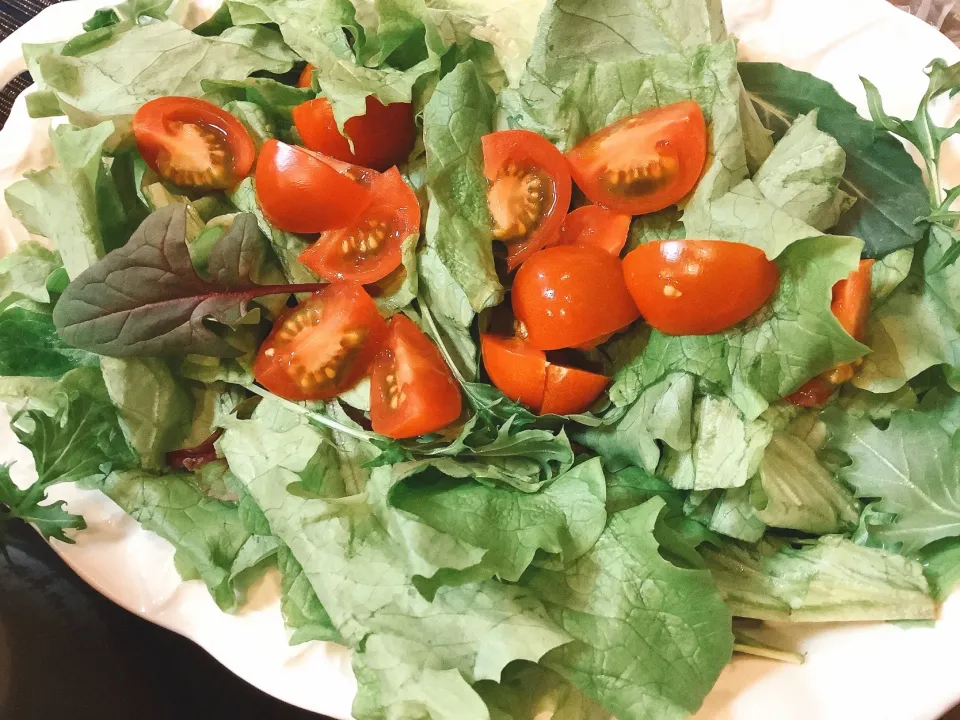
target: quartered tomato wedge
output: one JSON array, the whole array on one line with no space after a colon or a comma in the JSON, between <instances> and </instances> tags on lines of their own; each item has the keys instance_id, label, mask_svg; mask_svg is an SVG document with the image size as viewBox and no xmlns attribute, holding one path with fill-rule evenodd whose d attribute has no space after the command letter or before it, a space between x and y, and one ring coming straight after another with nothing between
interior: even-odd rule
<instances>
[{"instance_id":1,"label":"quartered tomato wedge","mask_svg":"<svg viewBox=\"0 0 960 720\"><path fill-rule=\"evenodd\" d=\"M373 359L380 350L387 335L387 325L370 296L359 286L348 283L337 283L329 286L278 318L271 333L261 347L254 364L254 374L257 381L273 393L290 400L323 400L336 396L352 387L369 372Z\"/></svg>"},{"instance_id":2,"label":"quartered tomato wedge","mask_svg":"<svg viewBox=\"0 0 960 720\"><path fill-rule=\"evenodd\" d=\"M855 339L862 342L866 334L867 319L869 315L873 265L875 260L860 260L859 267L846 278L836 283L832 290L831 310L846 332ZM785 398L790 403L803 407L819 407L826 403L840 385L852 379L855 371L854 364L845 363L810 380L793 393Z\"/></svg>"},{"instance_id":3,"label":"quartered tomato wedge","mask_svg":"<svg viewBox=\"0 0 960 720\"><path fill-rule=\"evenodd\" d=\"M373 96L367 96L366 101L366 114L348 119L344 125L347 138L339 131L330 102L325 98L310 100L294 108L292 115L298 132L308 148L344 161L381 171L406 162L416 140L416 129L413 108L410 103L392 103L385 106ZM299 87L311 86L313 68L309 65L301 76Z\"/></svg>"},{"instance_id":4,"label":"quartered tomato wedge","mask_svg":"<svg viewBox=\"0 0 960 720\"><path fill-rule=\"evenodd\" d=\"M402 314L396 314L391 321L388 337L384 347L375 359L371 379L371 405L370 416L373 430L388 437L399 439L413 437L438 431L456 420L461 415L462 403L460 388L437 347L409 318Z\"/></svg>"},{"instance_id":5,"label":"quartered tomato wedge","mask_svg":"<svg viewBox=\"0 0 960 720\"><path fill-rule=\"evenodd\" d=\"M575 182L591 201L605 206L618 213L638 215L654 212L676 203L694 188L704 168L707 150L706 124L700 107L695 101L685 101L631 115L601 130L582 141L567 155Z\"/></svg>"},{"instance_id":6,"label":"quartered tomato wedge","mask_svg":"<svg viewBox=\"0 0 960 720\"><path fill-rule=\"evenodd\" d=\"M489 185L488 202L493 224L493 236L508 245L508 269L513 270L536 251L556 241L571 200L572 188L569 169L562 154L548 141L535 133L524 130L509 130L488 134L482 138L485 175Z\"/></svg>"},{"instance_id":7,"label":"quartered tomato wedge","mask_svg":"<svg viewBox=\"0 0 960 720\"><path fill-rule=\"evenodd\" d=\"M742 243L713 240L673 240L648 242L630 252L623 260L623 270L628 288L645 321L657 330L670 335L705 335L717 333L744 320L758 310L776 289L779 279L779 269L758 248Z\"/></svg>"},{"instance_id":8,"label":"quartered tomato wedge","mask_svg":"<svg viewBox=\"0 0 960 720\"><path fill-rule=\"evenodd\" d=\"M618 257L626 242L632 216L619 214L598 205L588 205L577 209L568 214L563 223L558 245L578 245L598 247Z\"/></svg>"},{"instance_id":9,"label":"quartered tomato wedge","mask_svg":"<svg viewBox=\"0 0 960 720\"><path fill-rule=\"evenodd\" d=\"M369 188L335 169L323 157L304 149L271 139L264 143L256 166L255 182L257 198L263 214L270 223L281 230L298 233L317 233L350 225L367 207L374 196Z\"/></svg>"},{"instance_id":10,"label":"quartered tomato wedge","mask_svg":"<svg viewBox=\"0 0 960 720\"><path fill-rule=\"evenodd\" d=\"M544 352L536 349L519 339L486 334L481 334L481 350L484 366L493 384L512 400L519 402L539 414L553 414L564 415L585 411L601 394L609 382L607 377L579 369L548 362Z\"/></svg>"},{"instance_id":11,"label":"quartered tomato wedge","mask_svg":"<svg viewBox=\"0 0 960 720\"><path fill-rule=\"evenodd\" d=\"M366 284L375 282L385 277L400 265L402 242L411 235L420 234L420 209L416 195L405 182L397 169L393 168L372 180L371 189L373 200L358 220L346 228L324 232L315 244L300 255L300 261L323 278L330 280L348 280Z\"/></svg>"},{"instance_id":12,"label":"quartered tomato wedge","mask_svg":"<svg viewBox=\"0 0 960 720\"><path fill-rule=\"evenodd\" d=\"M252 139L242 123L231 114L211 103L195 98L170 96L156 99L146 103L136 111L133 121L133 130L138 151L150 167L166 180L180 187L200 190L231 189L249 174L256 156L256 149Z\"/></svg>"},{"instance_id":13,"label":"quartered tomato wedge","mask_svg":"<svg viewBox=\"0 0 960 720\"><path fill-rule=\"evenodd\" d=\"M516 274L511 293L514 314L521 327L520 333L531 346L543 350L577 347L623 328L640 316L625 284L619 258L599 248L574 245L547 248L535 254L524 263Z\"/></svg>"}]
</instances>

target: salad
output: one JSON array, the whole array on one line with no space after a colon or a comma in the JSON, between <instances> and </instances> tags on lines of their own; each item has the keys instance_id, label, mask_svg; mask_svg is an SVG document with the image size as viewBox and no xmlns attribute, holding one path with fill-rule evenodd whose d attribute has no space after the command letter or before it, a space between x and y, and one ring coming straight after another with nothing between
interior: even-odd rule
<instances>
[{"instance_id":1,"label":"salad","mask_svg":"<svg viewBox=\"0 0 960 720\"><path fill-rule=\"evenodd\" d=\"M734 651L801 662L794 652L757 639L764 622L931 621L960 578L960 218L940 172L941 145L960 129L935 125L929 106L960 89L960 67L934 62L915 118L892 118L868 80L869 121L824 81L775 63L740 63L715 1L564 0L500 6L466 0L228 0L207 22L188 30L168 0L129 0L94 14L73 40L23 47L35 87L26 100L32 116L64 118L49 133L57 163L8 187L5 201L34 238L0 259L0 392L19 442L33 454L38 479L22 489L0 465L0 531L14 517L33 523L45 537L71 543L85 521L45 494L59 482L97 489L174 547L181 576L202 581L225 613L242 606L245 587L277 567L290 642L333 641L353 648L356 718L680 718L696 711ZM922 172L900 141L913 145L924 165Z\"/></svg>"}]
</instances>

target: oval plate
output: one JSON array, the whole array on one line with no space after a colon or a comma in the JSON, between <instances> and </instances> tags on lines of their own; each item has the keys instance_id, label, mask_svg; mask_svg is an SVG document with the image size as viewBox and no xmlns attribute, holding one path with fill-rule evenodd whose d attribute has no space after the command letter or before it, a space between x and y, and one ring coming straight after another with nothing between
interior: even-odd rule
<instances>
[{"instance_id":1,"label":"oval plate","mask_svg":"<svg viewBox=\"0 0 960 720\"><path fill-rule=\"evenodd\" d=\"M281 700L343 720L349 718L355 687L347 649L319 641L290 648L280 614L278 576L269 576L250 591L247 604L235 616L220 612L200 581L182 582L174 569L172 546L140 526L100 493L60 485L50 495L67 501L71 512L83 514L89 526L73 546L55 542L52 546L86 582L114 601L142 617L192 639L238 676ZM957 593L946 605L936 627L907 629L892 625L786 625L775 628L808 656L805 665L795 666L738 655L725 670L696 720L847 720L852 717L898 720L934 720L960 699L960 675L956 668L956 648L960 646L960 597ZM725 0L724 7L730 31L741 39L740 56L747 60L778 61L828 80L864 114L867 108L859 76L869 77L881 91L888 113L911 117L927 85L922 70L936 56L957 63L960 51L936 30L879 0ZM20 54L21 43L64 40L82 31L80 26L105 0L75 0L50 7L0 43L0 87L25 69ZM47 136L50 120L30 120L21 96L0 135L0 191L27 172L49 165L52 158ZM16 442L0 406L0 460L17 462L12 472L19 485L32 482L32 458ZM28 236L0 199L0 255ZM960 177L960 153L952 152L946 163L946 180L953 185ZM206 1L182 7L188 13L203 13ZM940 121L956 115L951 108L942 107Z\"/></svg>"}]
</instances>

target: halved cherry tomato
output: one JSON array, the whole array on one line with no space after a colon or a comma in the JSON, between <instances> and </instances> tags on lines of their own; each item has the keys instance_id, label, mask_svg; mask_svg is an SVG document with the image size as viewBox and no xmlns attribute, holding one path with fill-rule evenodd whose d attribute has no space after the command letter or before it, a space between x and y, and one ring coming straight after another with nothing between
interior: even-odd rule
<instances>
[{"instance_id":1,"label":"halved cherry tomato","mask_svg":"<svg viewBox=\"0 0 960 720\"><path fill-rule=\"evenodd\" d=\"M626 243L631 221L631 216L618 214L599 205L588 205L577 209L568 214L563 223L558 245L581 245L598 247L617 257Z\"/></svg>"},{"instance_id":2,"label":"halved cherry tomato","mask_svg":"<svg viewBox=\"0 0 960 720\"><path fill-rule=\"evenodd\" d=\"M630 252L623 260L623 270L628 288L645 321L657 330L670 335L707 335L719 332L746 319L760 308L776 289L779 279L779 269L758 248L742 243L713 240L672 240L648 242Z\"/></svg>"},{"instance_id":3,"label":"halved cherry tomato","mask_svg":"<svg viewBox=\"0 0 960 720\"><path fill-rule=\"evenodd\" d=\"M456 420L462 412L462 399L460 389L436 345L404 314L396 314L391 321L389 334L384 347L375 359L371 379L371 406L370 415L373 431L397 439L413 437L438 431Z\"/></svg>"},{"instance_id":4,"label":"halved cherry tomato","mask_svg":"<svg viewBox=\"0 0 960 720\"><path fill-rule=\"evenodd\" d=\"M270 139L263 144L257 164L255 179L256 193L261 210L268 221L281 230L299 233L316 233L349 225L367 208L373 197L370 189L339 172L321 157L307 150Z\"/></svg>"},{"instance_id":5,"label":"halved cherry tomato","mask_svg":"<svg viewBox=\"0 0 960 720\"><path fill-rule=\"evenodd\" d=\"M857 269L846 278L837 282L832 289L831 310L846 332L860 342L864 339L870 307L870 299L874 259L860 261ZM785 398L790 403L803 407L819 407L826 403L839 386L853 378L855 370L854 364L845 363L810 380L793 393Z\"/></svg>"},{"instance_id":6,"label":"halved cherry tomato","mask_svg":"<svg viewBox=\"0 0 960 720\"><path fill-rule=\"evenodd\" d=\"M316 68L308 63L302 72L298 80L297 87L300 88L310 88L312 85L312 78Z\"/></svg>"},{"instance_id":7,"label":"halved cherry tomato","mask_svg":"<svg viewBox=\"0 0 960 720\"><path fill-rule=\"evenodd\" d=\"M484 366L493 384L509 398L539 412L543 402L547 363L545 353L519 339L481 333L481 353Z\"/></svg>"},{"instance_id":8,"label":"halved cherry tomato","mask_svg":"<svg viewBox=\"0 0 960 720\"><path fill-rule=\"evenodd\" d=\"M415 142L416 130L413 108L410 103L392 103L385 106L373 96L367 96L366 101L366 114L348 119L344 125L347 138L339 131L330 102L325 98L310 100L294 108L292 115L297 130L308 148L341 160L381 171L406 162ZM301 76L298 87L310 87L314 68L308 65ZM353 142L353 149L347 137Z\"/></svg>"},{"instance_id":9,"label":"halved cherry tomato","mask_svg":"<svg viewBox=\"0 0 960 720\"><path fill-rule=\"evenodd\" d=\"M337 283L329 286L279 317L272 331L260 349L253 368L256 380L273 393L291 400L323 400L336 396L352 387L369 372L373 359L382 347L387 334L387 325L370 296L359 286L348 283Z\"/></svg>"},{"instance_id":10,"label":"halved cherry tomato","mask_svg":"<svg viewBox=\"0 0 960 720\"><path fill-rule=\"evenodd\" d=\"M485 175L489 184L488 203L493 223L493 236L508 245L508 268L512 271L536 251L556 241L571 201L572 188L569 169L562 154L545 138L526 130L507 130L486 135L482 139Z\"/></svg>"},{"instance_id":11,"label":"halved cherry tomato","mask_svg":"<svg viewBox=\"0 0 960 720\"><path fill-rule=\"evenodd\" d=\"M374 198L361 217L348 227L323 233L315 244L302 253L299 258L302 263L327 280L348 280L366 284L375 282L387 276L400 265L402 242L411 235L420 233L420 208L416 195L405 182L397 169L393 168L374 179L371 188Z\"/></svg>"},{"instance_id":12,"label":"halved cherry tomato","mask_svg":"<svg viewBox=\"0 0 960 720\"><path fill-rule=\"evenodd\" d=\"M639 316L624 281L619 259L596 247L559 246L547 248L535 254L522 265L515 278L512 289L512 305L515 316L522 327L521 335L533 347L543 350L576 347L625 327Z\"/></svg>"},{"instance_id":13,"label":"halved cherry tomato","mask_svg":"<svg viewBox=\"0 0 960 720\"><path fill-rule=\"evenodd\" d=\"M582 141L567 155L575 182L591 201L605 206L618 213L640 215L658 211L679 201L694 188L704 168L707 150L706 124L700 107L695 101L684 101L662 107L650 109L623 119L601 130Z\"/></svg>"},{"instance_id":14,"label":"halved cherry tomato","mask_svg":"<svg viewBox=\"0 0 960 720\"><path fill-rule=\"evenodd\" d=\"M519 339L486 334L481 334L481 349L484 366L493 384L511 399L525 405L538 414L553 414L564 415L585 411L597 399L609 382L609 378L589 372L548 362L545 353L530 346Z\"/></svg>"},{"instance_id":15,"label":"halved cherry tomato","mask_svg":"<svg viewBox=\"0 0 960 720\"><path fill-rule=\"evenodd\" d=\"M148 165L163 178L180 187L205 190L233 188L250 173L256 154L254 142L241 122L231 114L211 103L197 98L169 96L155 99L142 105L134 115L133 128L137 149Z\"/></svg>"}]
</instances>

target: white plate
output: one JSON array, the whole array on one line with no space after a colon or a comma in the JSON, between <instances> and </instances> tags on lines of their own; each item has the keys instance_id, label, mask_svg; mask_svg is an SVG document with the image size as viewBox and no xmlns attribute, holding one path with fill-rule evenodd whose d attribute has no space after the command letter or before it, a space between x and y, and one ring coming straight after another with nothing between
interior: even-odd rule
<instances>
[{"instance_id":1,"label":"white plate","mask_svg":"<svg viewBox=\"0 0 960 720\"><path fill-rule=\"evenodd\" d=\"M279 609L277 577L269 577L254 590L243 610L232 616L219 611L199 581L181 582L173 566L173 547L135 523L100 493L59 486L52 494L86 517L89 529L78 535L76 545L53 543L55 549L77 573L100 592L136 614L194 640L233 672L266 692L295 705L342 719L348 718L355 688L347 650L324 642L289 648ZM845 720L933 720L960 699L960 593L947 603L936 627L906 630L892 625L783 627L808 655L804 666L792 666L739 656L727 667L697 718L701 720ZM926 85L922 69L937 56L952 62L960 61L960 51L937 31L880 0L726 0L724 4L729 29L741 38L741 57L750 60L776 60L830 81L865 113L865 100L858 76L869 77L880 89L889 113L911 116ZM79 32L81 22L106 0L76 0L48 8L0 44L0 86L24 69L19 50L20 43L63 40ZM50 121L29 119L21 96L0 136L0 191L27 171L48 166L51 156L46 136ZM13 472L19 484L32 481L32 459L17 446L4 418L0 416L0 459L17 461ZM0 255L27 236L0 199ZM957 182L960 155L952 152L946 180Z\"/></svg>"}]
</instances>

